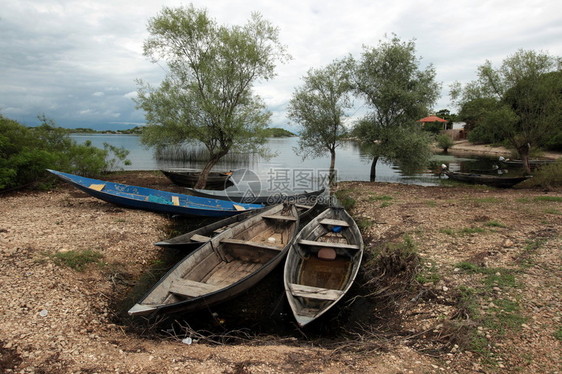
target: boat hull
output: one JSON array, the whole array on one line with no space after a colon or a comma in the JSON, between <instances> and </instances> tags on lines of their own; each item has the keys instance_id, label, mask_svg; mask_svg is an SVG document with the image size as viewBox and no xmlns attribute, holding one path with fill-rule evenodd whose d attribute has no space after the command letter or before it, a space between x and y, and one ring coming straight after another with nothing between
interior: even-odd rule
<instances>
[{"instance_id":1,"label":"boat hull","mask_svg":"<svg viewBox=\"0 0 562 374\"><path fill-rule=\"evenodd\" d=\"M481 174L463 173L459 172L452 172L448 171L444 173L449 177L449 179L461 182L475 184L481 184L501 188L508 188L512 187L517 184L522 182L531 176L510 177L500 176Z\"/></svg>"},{"instance_id":2,"label":"boat hull","mask_svg":"<svg viewBox=\"0 0 562 374\"><path fill-rule=\"evenodd\" d=\"M132 315L155 315L161 313L185 313L204 309L231 299L253 287L284 260L290 244L298 229L299 220L296 208L291 205L277 205L266 209L256 215L236 224L215 236L178 262L128 313Z\"/></svg>"},{"instance_id":3,"label":"boat hull","mask_svg":"<svg viewBox=\"0 0 562 374\"><path fill-rule=\"evenodd\" d=\"M355 279L361 263L363 252L363 241L357 225L345 210L340 208L328 208L309 223L298 233L289 250L284 270L284 285L288 301L296 321L299 326L303 327L320 317L337 304L349 290Z\"/></svg>"},{"instance_id":4,"label":"boat hull","mask_svg":"<svg viewBox=\"0 0 562 374\"><path fill-rule=\"evenodd\" d=\"M194 216L222 217L235 215L247 210L263 208L263 205L253 204L235 204L231 202L215 199L208 199L147 188L104 181L56 171L48 170L50 172L79 189L92 196L110 203L128 208L139 209L161 213Z\"/></svg>"},{"instance_id":5,"label":"boat hull","mask_svg":"<svg viewBox=\"0 0 562 374\"><path fill-rule=\"evenodd\" d=\"M217 191L205 189L201 189L187 188L189 193L195 196L228 200L241 203L249 203L270 205L277 204L284 202L299 203L314 203L318 197L325 192L325 187L319 190L299 193L274 193L258 195L243 192L228 190Z\"/></svg>"},{"instance_id":6,"label":"boat hull","mask_svg":"<svg viewBox=\"0 0 562 374\"><path fill-rule=\"evenodd\" d=\"M185 187L194 187L198 180L201 172L198 170L161 170L162 173L174 184ZM206 189L221 190L233 184L229 181L230 175L226 172L210 172L207 178Z\"/></svg>"}]
</instances>

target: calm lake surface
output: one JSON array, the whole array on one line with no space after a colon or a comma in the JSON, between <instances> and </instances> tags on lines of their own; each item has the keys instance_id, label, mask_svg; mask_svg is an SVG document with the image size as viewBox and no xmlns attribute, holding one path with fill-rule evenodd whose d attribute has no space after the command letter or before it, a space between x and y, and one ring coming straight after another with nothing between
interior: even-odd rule
<instances>
[{"instance_id":1,"label":"calm lake surface","mask_svg":"<svg viewBox=\"0 0 562 374\"><path fill-rule=\"evenodd\" d=\"M266 160L256 155L250 155L227 161L223 161L215 166L215 170L233 170L245 168L254 172L264 181L271 177L280 178L307 175L313 176L315 181L324 176L329 166L329 155L317 159L309 158L304 160L296 154L293 148L297 147L298 137L291 138L271 138L268 142L268 149L276 155ZM204 165L199 162L183 162L163 160L158 160L154 157L153 150L142 145L138 136L134 135L92 134L72 134L71 138L80 144L89 141L96 147L103 148L104 142L119 147L123 147L130 151L128 158L133 164L121 167L126 170L156 170L170 168L200 168ZM336 166L339 181L369 181L370 169L372 158L360 150L359 144L350 140L337 149ZM431 170L422 170L413 174L405 174L395 165L387 163L379 159L376 170L377 174L376 181L383 182L402 183L424 185L438 185L438 177ZM435 154L432 160L437 166L443 163L448 164L450 170L490 169L495 159L478 156L471 157L467 156L459 157L443 154Z\"/></svg>"}]
</instances>

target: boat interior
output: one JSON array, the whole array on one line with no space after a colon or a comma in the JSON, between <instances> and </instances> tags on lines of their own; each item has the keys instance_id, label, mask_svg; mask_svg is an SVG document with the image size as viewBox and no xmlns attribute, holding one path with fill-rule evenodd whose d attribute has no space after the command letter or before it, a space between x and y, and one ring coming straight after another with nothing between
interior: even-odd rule
<instances>
[{"instance_id":1,"label":"boat interior","mask_svg":"<svg viewBox=\"0 0 562 374\"><path fill-rule=\"evenodd\" d=\"M254 222L232 236L223 236L210 241L200 250L192 255L193 259L186 264L182 264L175 270L178 274L173 281L163 286L166 293L163 305L199 296L225 288L254 273L282 252L288 244L292 237L292 233L296 228L297 218L289 215L273 214L262 216L263 219L250 219Z\"/></svg>"},{"instance_id":2,"label":"boat interior","mask_svg":"<svg viewBox=\"0 0 562 374\"><path fill-rule=\"evenodd\" d=\"M297 264L298 270L293 273L293 279L289 279L289 286L302 315L313 316L327 304L331 303L340 298L349 282L355 262L355 256L360 255L359 246L351 243L355 242L352 232L348 228L347 222L338 220L324 220L319 222L308 237L316 240L299 240L295 248L300 258ZM335 227L339 227L338 232L331 231Z\"/></svg>"}]
</instances>

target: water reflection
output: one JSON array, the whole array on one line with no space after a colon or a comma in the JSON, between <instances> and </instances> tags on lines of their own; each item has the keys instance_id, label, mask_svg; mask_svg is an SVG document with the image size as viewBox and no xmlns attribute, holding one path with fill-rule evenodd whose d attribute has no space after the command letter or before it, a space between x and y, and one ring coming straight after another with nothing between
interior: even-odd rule
<instances>
[{"instance_id":1,"label":"water reflection","mask_svg":"<svg viewBox=\"0 0 562 374\"><path fill-rule=\"evenodd\" d=\"M268 159L252 154L244 154L232 155L221 161L215 166L215 170L234 170L242 168L247 168L253 171L265 180L280 170L286 170L290 172L301 170L312 170L316 175L329 168L329 156L314 159L310 158L304 159L296 154L294 150L298 144L298 138L270 138L267 146L275 155ZM437 154L432 157L430 167L410 173L406 173L397 165L387 162L383 159L379 159L376 168L377 182L383 182L402 183L424 185L434 185L439 184L438 175L440 165L444 163L453 171L469 171L491 169L496 162L497 158L475 157L464 156L460 157L448 154ZM137 135L76 134L70 136L79 143L83 143L88 140L95 146L102 148L104 142L119 147L124 147L130 151L129 158L132 162L131 166L121 165L126 170L154 170L170 168L203 168L204 162L187 159L181 160L170 160L156 159L152 150L147 148L141 144ZM372 158L364 147L353 141L346 141L337 150L336 167L339 181L369 181Z\"/></svg>"}]
</instances>

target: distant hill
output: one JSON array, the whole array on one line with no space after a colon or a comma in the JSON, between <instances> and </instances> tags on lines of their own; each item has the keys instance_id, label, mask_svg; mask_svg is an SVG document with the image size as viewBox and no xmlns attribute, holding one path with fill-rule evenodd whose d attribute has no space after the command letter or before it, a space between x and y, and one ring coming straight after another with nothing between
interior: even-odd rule
<instances>
[{"instance_id":1,"label":"distant hill","mask_svg":"<svg viewBox=\"0 0 562 374\"><path fill-rule=\"evenodd\" d=\"M266 135L266 137L273 137L277 138L284 137L292 137L296 136L295 134L289 131L282 128L268 128L264 130Z\"/></svg>"},{"instance_id":2,"label":"distant hill","mask_svg":"<svg viewBox=\"0 0 562 374\"><path fill-rule=\"evenodd\" d=\"M89 128L80 128L66 129L70 133L79 133L102 134L128 134L141 135L143 127L142 126L138 126L131 129L121 130L96 130ZM276 138L285 137L293 137L297 135L289 131L282 128L268 128L264 130L266 137L272 137Z\"/></svg>"},{"instance_id":3,"label":"distant hill","mask_svg":"<svg viewBox=\"0 0 562 374\"><path fill-rule=\"evenodd\" d=\"M103 134L129 134L140 135L142 132L142 126L138 126L131 129L117 130L96 130L89 128L79 128L65 129L70 133L80 133Z\"/></svg>"}]
</instances>

